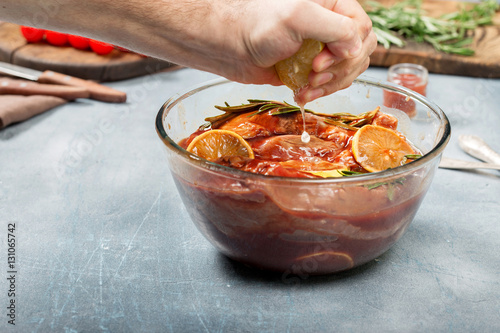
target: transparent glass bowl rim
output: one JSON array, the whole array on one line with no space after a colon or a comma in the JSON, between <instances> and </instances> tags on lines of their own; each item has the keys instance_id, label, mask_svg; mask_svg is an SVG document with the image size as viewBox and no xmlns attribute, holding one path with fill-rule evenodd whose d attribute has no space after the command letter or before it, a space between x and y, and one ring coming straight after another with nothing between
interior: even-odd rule
<instances>
[{"instance_id":1,"label":"transparent glass bowl rim","mask_svg":"<svg viewBox=\"0 0 500 333\"><path fill-rule=\"evenodd\" d=\"M402 86L361 75L353 83L353 85L360 84L367 87L375 87L399 93L408 96L424 105L437 116L441 123L438 138L439 140L429 152L420 158L401 166L383 171L352 176L331 178L298 178L275 176L270 176L248 172L220 165L206 160L188 152L169 137L165 128L164 120L170 110L185 99L201 91L225 84L241 84L224 78L218 78L195 85L170 97L162 106L159 111L156 118L156 130L159 136L169 149L178 154L191 164L202 168L209 172L219 173L221 175L232 176L239 178L249 178L258 179L262 181L280 180L290 182L313 183L327 184L332 183L357 183L361 181L379 180L389 178L421 168L425 164L429 163L440 155L446 146L450 138L451 133L451 129L449 121L447 117L440 107L423 96L413 91Z\"/></svg>"}]
</instances>

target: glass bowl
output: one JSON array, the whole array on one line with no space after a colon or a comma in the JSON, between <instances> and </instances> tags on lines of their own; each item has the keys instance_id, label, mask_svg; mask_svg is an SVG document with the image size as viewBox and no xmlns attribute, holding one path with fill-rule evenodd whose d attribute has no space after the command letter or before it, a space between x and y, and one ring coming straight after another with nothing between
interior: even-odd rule
<instances>
[{"instance_id":1,"label":"glass bowl","mask_svg":"<svg viewBox=\"0 0 500 333\"><path fill-rule=\"evenodd\" d=\"M293 96L289 88L264 85L245 85L221 79L214 80L172 97L161 108L156 119L156 130L164 144L171 173L187 211L200 232L223 254L237 261L259 268L293 274L327 274L350 269L372 260L386 251L402 236L413 219L431 183L442 153L450 137L450 125L446 116L439 107L424 97L403 87L360 76L349 88L307 104L308 109L325 113L346 112L357 114L372 110L379 105L385 113L395 115L399 121L398 128L425 156L403 166L376 173L338 178L310 179L266 176L233 169L210 162L186 151L178 145L179 141L196 131L206 117L222 114L213 105L234 105L246 103L247 99L262 99L293 102ZM383 91L400 94L415 102L416 113L410 118L405 112L383 105Z\"/></svg>"}]
</instances>

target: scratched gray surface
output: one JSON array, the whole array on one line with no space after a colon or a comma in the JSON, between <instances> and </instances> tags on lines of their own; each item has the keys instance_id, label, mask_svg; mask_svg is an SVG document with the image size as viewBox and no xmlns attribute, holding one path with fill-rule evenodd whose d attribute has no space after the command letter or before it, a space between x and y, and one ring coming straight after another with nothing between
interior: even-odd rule
<instances>
[{"instance_id":1,"label":"scratched gray surface","mask_svg":"<svg viewBox=\"0 0 500 333\"><path fill-rule=\"evenodd\" d=\"M397 244L380 258L352 271L332 276L291 278L258 272L235 263L218 254L192 225L174 187L154 125L155 114L165 100L175 92L215 76L185 68L184 70L109 84L130 94L128 105L113 105L85 100L65 105L25 122L0 131L0 233L2 237L0 263L0 331L37 332L394 332L500 332L500 173L493 171L465 172L440 169L422 206L409 230ZM444 109L452 122L453 134L445 156L473 160L460 151L457 142L458 134L478 134L500 152L500 80L493 80L431 75L428 96ZM6 309L7 304L6 229L9 222L16 222L18 278L16 282L16 327L7 324ZM367 75L384 79L386 69L369 69Z\"/></svg>"}]
</instances>

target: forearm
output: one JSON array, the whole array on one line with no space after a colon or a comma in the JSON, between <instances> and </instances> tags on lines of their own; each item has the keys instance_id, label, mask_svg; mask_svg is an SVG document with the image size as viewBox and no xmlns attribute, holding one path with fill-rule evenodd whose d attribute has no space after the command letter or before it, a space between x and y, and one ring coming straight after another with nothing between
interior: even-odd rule
<instances>
[{"instance_id":1,"label":"forearm","mask_svg":"<svg viewBox=\"0 0 500 333\"><path fill-rule=\"evenodd\" d=\"M218 74L232 80L244 83L281 85L280 81L274 68L274 64L296 52L305 39L315 39L323 42L328 46L314 61L313 68L318 74L328 69L336 79L335 84L326 82L320 78L309 78L314 87L324 86L322 93L330 93L349 84L368 65L368 58L376 43L369 18L355 0L138 0L0 0L0 19L26 25L80 35L112 43L151 56L170 61L174 63ZM341 65L348 59L347 65Z\"/></svg>"},{"instance_id":2,"label":"forearm","mask_svg":"<svg viewBox=\"0 0 500 333\"><path fill-rule=\"evenodd\" d=\"M216 73L243 82L281 84L272 67L277 61L289 56L298 49L304 37L297 34L297 24L305 20L302 25L308 29L321 17L323 21L327 21L329 14L318 5L309 0L182 0L122 0L0 0L3 8L0 19L9 20L21 24L81 35L113 43L126 48L183 65ZM299 15L302 19L296 19L294 15ZM324 33L322 26L318 31Z\"/></svg>"},{"instance_id":3,"label":"forearm","mask_svg":"<svg viewBox=\"0 0 500 333\"><path fill-rule=\"evenodd\" d=\"M82 35L110 42L156 56L163 57L167 54L174 58L191 48L201 48L201 42L207 49L207 42L220 46L225 37L231 22L222 22L229 19L230 15L224 15L226 11L213 6L220 6L221 1L215 2L208 0L151 0L147 1L137 0L120 1L112 0L87 0L83 1L67 0L0 0L0 20L4 20L35 27ZM210 29L216 24L226 23L226 29ZM181 46L186 49L175 50Z\"/></svg>"}]
</instances>

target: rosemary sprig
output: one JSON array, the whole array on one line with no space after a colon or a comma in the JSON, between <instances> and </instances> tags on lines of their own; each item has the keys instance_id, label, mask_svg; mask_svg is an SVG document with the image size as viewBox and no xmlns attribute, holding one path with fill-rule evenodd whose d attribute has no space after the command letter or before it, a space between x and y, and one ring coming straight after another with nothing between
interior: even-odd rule
<instances>
[{"instance_id":1,"label":"rosemary sprig","mask_svg":"<svg viewBox=\"0 0 500 333\"><path fill-rule=\"evenodd\" d=\"M214 128L226 121L242 113L249 113L249 117L263 112L270 111L270 115L277 116L296 112L300 112L300 107L284 102L268 100L248 99L248 103L239 105L231 106L226 101L225 106L215 106L215 108L224 112L223 114L211 117L205 118L206 124L202 125L199 129L205 129L210 127ZM376 108L375 110L357 115L355 115L348 113L340 113L328 114L316 112L309 109L305 109L306 112L323 117L325 122L334 125L350 130L357 130L364 125L370 123L374 116L378 112L379 108Z\"/></svg>"},{"instance_id":2,"label":"rosemary sprig","mask_svg":"<svg viewBox=\"0 0 500 333\"><path fill-rule=\"evenodd\" d=\"M357 131L359 129L357 128L349 125L343 122L330 119L325 119L324 122L329 124L333 125L349 130L353 131Z\"/></svg>"},{"instance_id":3,"label":"rosemary sprig","mask_svg":"<svg viewBox=\"0 0 500 333\"><path fill-rule=\"evenodd\" d=\"M377 182L372 184L366 185L365 186L368 190L372 190L380 187L386 185L387 187L387 196L390 201L394 200L395 190L397 185L403 185L406 179L405 178L401 178L390 182ZM347 177L359 175L366 174L366 173L354 171L344 170L340 170L338 171L342 176Z\"/></svg>"},{"instance_id":4,"label":"rosemary sprig","mask_svg":"<svg viewBox=\"0 0 500 333\"><path fill-rule=\"evenodd\" d=\"M402 178L389 182L379 182L365 186L367 189L372 190L385 185L387 186L387 196L390 202L391 201L395 198L394 197L397 184L398 185L403 185L406 180L406 178Z\"/></svg>"},{"instance_id":5,"label":"rosemary sprig","mask_svg":"<svg viewBox=\"0 0 500 333\"><path fill-rule=\"evenodd\" d=\"M371 122L373 118L379 110L379 106L375 110L357 115L358 116L346 113L339 113L330 115L325 119L325 123L331 124L345 129L356 131L361 127Z\"/></svg>"},{"instance_id":6,"label":"rosemary sprig","mask_svg":"<svg viewBox=\"0 0 500 333\"><path fill-rule=\"evenodd\" d=\"M492 24L492 19L499 7L497 0L485 0L469 8L462 7L460 11L444 15L439 18L428 17L421 8L422 0L405 0L387 8L376 2L367 2L367 13L372 21L375 34L379 43L388 49L392 44L402 48L405 44L402 38L422 43L427 42L437 50L442 52L467 56L473 55L474 51L468 47L474 39L466 37L467 33L479 26Z\"/></svg>"},{"instance_id":7,"label":"rosemary sprig","mask_svg":"<svg viewBox=\"0 0 500 333\"><path fill-rule=\"evenodd\" d=\"M406 164L407 160L414 160L418 159L422 157L422 155L418 154L408 154L403 157L402 164Z\"/></svg>"},{"instance_id":8,"label":"rosemary sprig","mask_svg":"<svg viewBox=\"0 0 500 333\"><path fill-rule=\"evenodd\" d=\"M275 109L272 113L274 115L300 111L300 108L285 102L281 102L268 100L248 99L248 103L239 105L232 106L225 102L225 106L215 106L215 108L224 112L223 114L211 117L205 118L208 123L201 126L201 128L216 127L220 124L242 113L246 113L254 111L250 116L263 112ZM305 109L308 113L313 111Z\"/></svg>"}]
</instances>

